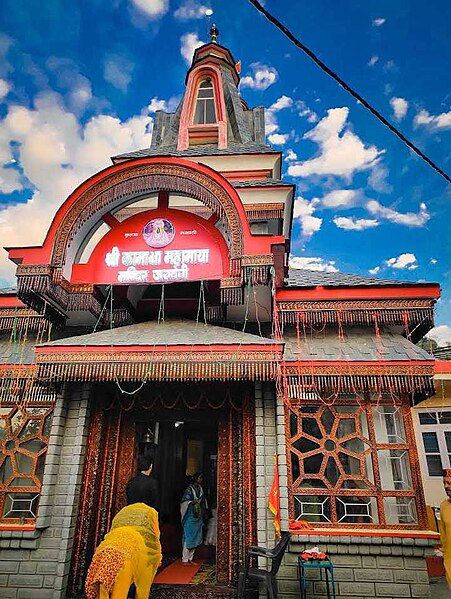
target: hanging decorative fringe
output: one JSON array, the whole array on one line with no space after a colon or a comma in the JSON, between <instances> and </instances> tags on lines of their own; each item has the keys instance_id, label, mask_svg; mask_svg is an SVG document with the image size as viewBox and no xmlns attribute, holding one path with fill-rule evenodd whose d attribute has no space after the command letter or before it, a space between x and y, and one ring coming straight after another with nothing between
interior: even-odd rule
<instances>
[{"instance_id":1,"label":"hanging decorative fringe","mask_svg":"<svg viewBox=\"0 0 451 599\"><path fill-rule=\"evenodd\" d=\"M231 259L230 262L230 271L231 277L235 278L241 276L241 259Z\"/></svg>"},{"instance_id":2,"label":"hanging decorative fringe","mask_svg":"<svg viewBox=\"0 0 451 599\"><path fill-rule=\"evenodd\" d=\"M342 374L337 376L336 374L326 375L304 374L299 377L287 377L286 384L286 392L290 401L296 403L305 398L307 393L313 393L322 397L334 396L340 393L355 393L357 389L362 394L366 392L393 392L398 395L417 394L423 399L429 397L435 393L432 376L422 375L407 376L386 374L374 375L356 375Z\"/></svg>"},{"instance_id":3,"label":"hanging decorative fringe","mask_svg":"<svg viewBox=\"0 0 451 599\"><path fill-rule=\"evenodd\" d=\"M271 277L271 266L248 266L243 269L244 271L244 281L247 285L250 281L252 285L266 285L270 283Z\"/></svg>"},{"instance_id":4,"label":"hanging decorative fringe","mask_svg":"<svg viewBox=\"0 0 451 599\"><path fill-rule=\"evenodd\" d=\"M43 324L47 322L44 315L38 314L33 310L23 308L25 309L0 309L0 331L10 331L15 327L18 332L20 332L26 329L30 332L35 331L41 328Z\"/></svg>"},{"instance_id":5,"label":"hanging decorative fringe","mask_svg":"<svg viewBox=\"0 0 451 599\"><path fill-rule=\"evenodd\" d=\"M244 290L240 282L240 286L231 286L221 287L221 303L229 305L242 305L244 302Z\"/></svg>"},{"instance_id":6,"label":"hanging decorative fringe","mask_svg":"<svg viewBox=\"0 0 451 599\"><path fill-rule=\"evenodd\" d=\"M185 380L270 380L276 377L277 362L281 359L281 352L259 352L242 350L228 354L211 352L202 355L173 353L165 351L155 354L142 353L135 355L127 354L127 362L120 360L121 356L115 353L108 354L88 353L84 352L77 355L51 354L37 354L38 369L37 378L43 381L72 381L127 380L131 381L164 380L180 381Z\"/></svg>"},{"instance_id":7,"label":"hanging decorative fringe","mask_svg":"<svg viewBox=\"0 0 451 599\"><path fill-rule=\"evenodd\" d=\"M206 306L206 319L208 323L216 323L223 322L225 315L223 306Z\"/></svg>"},{"instance_id":8,"label":"hanging decorative fringe","mask_svg":"<svg viewBox=\"0 0 451 599\"><path fill-rule=\"evenodd\" d=\"M0 406L6 403L12 403L18 405L32 403L54 403L59 389L53 385L51 386L41 384L35 379L36 369L32 368L26 377L24 372L19 373L13 369L11 371L11 376L7 377L0 376Z\"/></svg>"},{"instance_id":9,"label":"hanging decorative fringe","mask_svg":"<svg viewBox=\"0 0 451 599\"><path fill-rule=\"evenodd\" d=\"M412 331L418 326L416 338L422 336L424 329L429 330L434 324L433 305L423 306L414 306L404 305L394 308L363 305L354 306L353 302L337 303L332 307L317 306L317 303L313 302L309 304L305 303L299 308L282 303L279 307L280 318L283 326L296 324L298 318L308 326L321 326L340 323L347 326L357 325L366 326L373 326L376 318L379 325L399 325L406 329L406 322Z\"/></svg>"},{"instance_id":10,"label":"hanging decorative fringe","mask_svg":"<svg viewBox=\"0 0 451 599\"><path fill-rule=\"evenodd\" d=\"M251 205L245 205L244 207L249 221L257 220L258 221L270 219L278 219L283 218L284 214L284 203L273 203L275 204Z\"/></svg>"}]
</instances>

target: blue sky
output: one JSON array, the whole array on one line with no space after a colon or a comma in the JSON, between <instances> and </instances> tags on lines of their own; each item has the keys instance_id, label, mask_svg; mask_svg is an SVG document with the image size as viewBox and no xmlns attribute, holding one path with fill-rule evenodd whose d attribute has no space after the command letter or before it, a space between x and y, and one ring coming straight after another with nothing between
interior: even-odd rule
<instances>
[{"instance_id":1,"label":"blue sky","mask_svg":"<svg viewBox=\"0 0 451 599\"><path fill-rule=\"evenodd\" d=\"M438 281L444 293L437 309L438 336L451 341L451 296L451 195L446 183L293 46L245 0L129 0L64 2L55 0L4 0L0 23L0 245L39 243L58 205L76 184L109 163L109 155L148 146L155 108L175 106L183 91L187 62L195 45L207 39L208 22L204 9L211 8L221 33L220 40L242 64L242 96L252 105L271 107L267 118L269 140L284 153L284 174L298 185L292 248L295 265L375 275L385 278ZM266 0L265 5L336 71L390 119L449 174L451 170L451 91L449 87L450 58L447 25L451 19L451 5L443 0L434 0L426 5L418 0L293 2L288 0ZM0 254L0 284L9 284L13 271Z\"/></svg>"}]
</instances>

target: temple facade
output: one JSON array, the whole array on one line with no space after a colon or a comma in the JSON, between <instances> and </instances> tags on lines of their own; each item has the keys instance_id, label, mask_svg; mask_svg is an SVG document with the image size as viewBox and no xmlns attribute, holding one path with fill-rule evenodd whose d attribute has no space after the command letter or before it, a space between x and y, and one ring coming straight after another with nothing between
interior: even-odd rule
<instances>
[{"instance_id":1,"label":"temple facade","mask_svg":"<svg viewBox=\"0 0 451 599\"><path fill-rule=\"evenodd\" d=\"M85 575L94 550L125 501L125 485L136 470L136 455L156 447L155 472L161 491L160 517L170 524L175 545L184 477L201 469L208 501L217 510L216 587L234 587L248 545L271 546L275 541L274 517L267 507L276 462L279 478L281 528L292 532L292 540L279 575L279 596L299 597L296 556L304 547L317 545L328 552L335 565L338 597L428 597L429 588L425 557L438 538L429 528L411 409L434 394L434 358L414 344L433 326L433 310L440 293L438 284L399 282L350 275L288 269L295 188L282 179L282 154L265 144L265 108L250 108L239 94L239 69L229 50L217 43L215 34L211 42L197 49L186 77L186 90L176 113L156 113L151 147L111 158L113 164L82 183L64 202L55 215L42 246L6 248L16 266L17 288L0 291L0 597L82 598ZM312 596L325 596L324 582L310 581Z\"/></svg>"}]
</instances>

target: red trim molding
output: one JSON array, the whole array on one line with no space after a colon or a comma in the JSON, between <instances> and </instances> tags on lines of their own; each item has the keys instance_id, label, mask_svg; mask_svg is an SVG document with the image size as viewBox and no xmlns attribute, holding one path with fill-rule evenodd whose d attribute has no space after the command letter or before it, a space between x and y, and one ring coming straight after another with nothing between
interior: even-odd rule
<instances>
[{"instance_id":1,"label":"red trim molding","mask_svg":"<svg viewBox=\"0 0 451 599\"><path fill-rule=\"evenodd\" d=\"M317 286L313 288L301 288L279 289L276 293L276 301L329 300L371 299L406 298L427 298L438 299L440 296L440 285L433 283L423 284L419 283L415 283L411 285L383 285L373 286L331 287Z\"/></svg>"},{"instance_id":2,"label":"red trim molding","mask_svg":"<svg viewBox=\"0 0 451 599\"><path fill-rule=\"evenodd\" d=\"M451 374L451 360L437 360L434 364L434 373L437 374Z\"/></svg>"},{"instance_id":3,"label":"red trim molding","mask_svg":"<svg viewBox=\"0 0 451 599\"><path fill-rule=\"evenodd\" d=\"M18 298L16 294L2 294L0 297L0 308L26 308L25 304Z\"/></svg>"}]
</instances>

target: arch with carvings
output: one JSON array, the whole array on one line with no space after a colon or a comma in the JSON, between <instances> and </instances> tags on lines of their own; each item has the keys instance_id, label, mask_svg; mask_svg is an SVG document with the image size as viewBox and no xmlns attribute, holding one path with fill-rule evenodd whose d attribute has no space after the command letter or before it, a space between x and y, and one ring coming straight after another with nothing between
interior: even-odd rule
<instances>
[{"instance_id":1,"label":"arch with carvings","mask_svg":"<svg viewBox=\"0 0 451 599\"><path fill-rule=\"evenodd\" d=\"M67 199L59 209L48 232L43 246L32 248L18 248L10 249L10 258L23 265L48 265L61 272L68 260L68 251L73 259L88 230L101 220L104 215L148 194L163 191L189 196L201 202L217 214L224 222L227 234L231 259L239 259L245 252L251 238L251 234L244 208L236 191L232 186L221 174L206 166L185 159L172 157L157 157L137 159L114 165L101 171L80 185Z\"/></svg>"}]
</instances>

